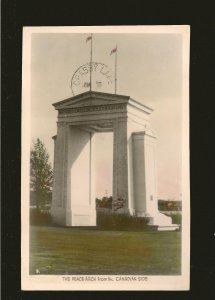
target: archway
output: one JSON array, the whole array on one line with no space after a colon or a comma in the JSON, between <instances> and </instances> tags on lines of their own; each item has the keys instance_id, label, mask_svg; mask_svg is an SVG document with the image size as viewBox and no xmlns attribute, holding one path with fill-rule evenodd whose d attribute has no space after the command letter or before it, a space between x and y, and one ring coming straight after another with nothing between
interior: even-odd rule
<instances>
[{"instance_id":1,"label":"archway","mask_svg":"<svg viewBox=\"0 0 215 300\"><path fill-rule=\"evenodd\" d=\"M71 226L96 226L95 191L95 139L96 133L103 132L113 132L113 200L123 199L123 206L119 212L123 214L134 214L140 217L146 216L150 218L150 225L167 226L171 226L171 219L159 213L157 204L155 150L156 138L151 130L150 121L150 115L153 110L141 103L134 100L127 96L95 92L87 92L53 104L58 111L58 131L55 140L54 175L54 180L52 206L51 212L55 222L62 225Z\"/></svg>"}]
</instances>

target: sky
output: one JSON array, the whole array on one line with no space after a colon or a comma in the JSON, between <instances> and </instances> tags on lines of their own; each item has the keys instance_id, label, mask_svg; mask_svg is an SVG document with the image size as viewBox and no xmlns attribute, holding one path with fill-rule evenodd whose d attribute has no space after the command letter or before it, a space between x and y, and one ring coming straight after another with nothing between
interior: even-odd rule
<instances>
[{"instance_id":1,"label":"sky","mask_svg":"<svg viewBox=\"0 0 215 300\"><path fill-rule=\"evenodd\" d=\"M181 199L181 180L182 108L182 36L178 33L117 33L94 33L93 38L93 61L104 63L114 71L114 55L110 56L110 52L117 44L117 93L128 96L155 109L151 117L152 128L157 137L157 179L158 199ZM52 164L54 147L52 137L57 133L57 112L51 104L72 96L71 81L74 72L82 65L90 61L90 42L86 43L87 33L31 33L31 96L31 140L39 138L43 141L50 155ZM104 134L97 138L97 171L98 177L96 190L97 196L111 195L112 175L112 134ZM114 84L110 88L110 92L114 93ZM103 91L101 87L99 91Z\"/></svg>"}]
</instances>

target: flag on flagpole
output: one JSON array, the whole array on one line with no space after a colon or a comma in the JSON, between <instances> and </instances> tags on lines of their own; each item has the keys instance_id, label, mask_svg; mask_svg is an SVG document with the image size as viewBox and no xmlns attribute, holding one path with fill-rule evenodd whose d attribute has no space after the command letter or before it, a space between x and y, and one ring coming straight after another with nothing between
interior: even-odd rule
<instances>
[{"instance_id":1,"label":"flag on flagpole","mask_svg":"<svg viewBox=\"0 0 215 300\"><path fill-rule=\"evenodd\" d=\"M90 82L84 82L83 87L90 87Z\"/></svg>"},{"instance_id":2,"label":"flag on flagpole","mask_svg":"<svg viewBox=\"0 0 215 300\"><path fill-rule=\"evenodd\" d=\"M88 36L86 39L86 43L90 40L92 40L92 36Z\"/></svg>"},{"instance_id":3,"label":"flag on flagpole","mask_svg":"<svg viewBox=\"0 0 215 300\"><path fill-rule=\"evenodd\" d=\"M97 88L98 87L102 87L102 82L98 81L96 81Z\"/></svg>"},{"instance_id":4,"label":"flag on flagpole","mask_svg":"<svg viewBox=\"0 0 215 300\"><path fill-rule=\"evenodd\" d=\"M111 55L117 51L117 45L115 48L111 50L110 55Z\"/></svg>"}]
</instances>

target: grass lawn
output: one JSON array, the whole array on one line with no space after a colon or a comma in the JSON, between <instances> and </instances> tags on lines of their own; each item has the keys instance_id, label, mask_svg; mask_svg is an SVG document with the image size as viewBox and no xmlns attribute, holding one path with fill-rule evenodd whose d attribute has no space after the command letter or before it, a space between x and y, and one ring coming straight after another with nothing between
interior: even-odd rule
<instances>
[{"instance_id":1,"label":"grass lawn","mask_svg":"<svg viewBox=\"0 0 215 300\"><path fill-rule=\"evenodd\" d=\"M180 264L181 248L181 232L156 232L158 231L146 232L112 231L103 231L94 229L78 228L46 227L44 226L31 226L30 241L30 274L35 274L35 270L39 268L40 274L60 275L69 274L110 274L115 275L119 274L170 275L175 275L180 274L181 262Z\"/></svg>"}]
</instances>

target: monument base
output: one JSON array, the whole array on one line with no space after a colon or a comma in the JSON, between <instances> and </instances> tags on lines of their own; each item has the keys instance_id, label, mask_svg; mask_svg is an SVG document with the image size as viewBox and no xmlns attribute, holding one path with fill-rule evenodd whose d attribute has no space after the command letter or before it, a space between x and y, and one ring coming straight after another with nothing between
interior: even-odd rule
<instances>
[{"instance_id":1,"label":"monument base","mask_svg":"<svg viewBox=\"0 0 215 300\"><path fill-rule=\"evenodd\" d=\"M180 225L178 224L172 224L172 220L171 217L169 217L163 214L158 211L157 212L149 213L137 211L132 215L136 215L138 217L142 217L147 218L149 219L148 226L155 229L159 231L172 231L180 229Z\"/></svg>"},{"instance_id":2,"label":"monument base","mask_svg":"<svg viewBox=\"0 0 215 300\"><path fill-rule=\"evenodd\" d=\"M66 215L66 226L96 226L96 210L90 206L84 205L74 205L73 207L72 205L72 210L67 210Z\"/></svg>"},{"instance_id":3,"label":"monument base","mask_svg":"<svg viewBox=\"0 0 215 300\"><path fill-rule=\"evenodd\" d=\"M77 206L72 206L72 210L66 210L62 208L56 208L51 210L52 219L55 224L63 226L96 226L96 210L89 206Z\"/></svg>"},{"instance_id":4,"label":"monument base","mask_svg":"<svg viewBox=\"0 0 215 300\"><path fill-rule=\"evenodd\" d=\"M172 224L169 226L158 226L157 230L160 231L175 231L180 229L180 225L176 224Z\"/></svg>"},{"instance_id":5,"label":"monument base","mask_svg":"<svg viewBox=\"0 0 215 300\"><path fill-rule=\"evenodd\" d=\"M169 217L163 214L158 211L151 217L148 225L151 226L157 226L157 230L160 231L174 231L179 229L180 227L180 225L178 224L172 224L172 221L171 217Z\"/></svg>"}]
</instances>

